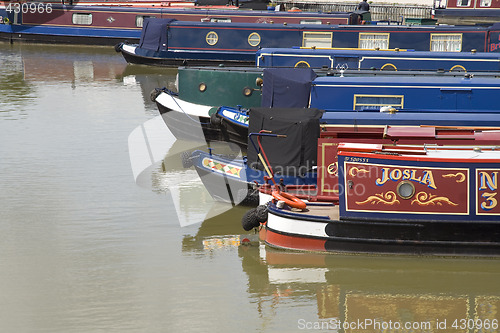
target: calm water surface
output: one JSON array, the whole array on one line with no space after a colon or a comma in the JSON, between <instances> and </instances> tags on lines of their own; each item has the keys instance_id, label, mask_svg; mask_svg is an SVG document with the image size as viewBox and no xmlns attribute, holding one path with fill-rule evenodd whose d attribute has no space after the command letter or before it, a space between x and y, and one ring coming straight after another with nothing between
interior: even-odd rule
<instances>
[{"instance_id":1,"label":"calm water surface","mask_svg":"<svg viewBox=\"0 0 500 333\"><path fill-rule=\"evenodd\" d=\"M165 156L138 175L133 169L135 148L131 148L131 134L143 131L158 115L155 105L148 99L151 89L165 86L173 88L176 70L129 66L113 48L0 44L0 332L292 332L311 331L366 332L500 332L493 324L500 319L500 260L322 255L276 251L259 244L256 235L242 231L239 220L246 210L213 203L192 171L181 169L177 154L190 144L172 141L165 145ZM390 322L409 323L413 328L390 326ZM350 327L339 328L335 320L350 323ZM479 329L469 319L490 327ZM251 239L250 245L240 245L244 237Z\"/></svg>"}]
</instances>

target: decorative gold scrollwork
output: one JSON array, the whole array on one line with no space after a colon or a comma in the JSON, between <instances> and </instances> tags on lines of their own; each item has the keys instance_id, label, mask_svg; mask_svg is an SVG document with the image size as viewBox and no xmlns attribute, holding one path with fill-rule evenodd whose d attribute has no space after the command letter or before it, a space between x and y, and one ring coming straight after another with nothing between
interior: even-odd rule
<instances>
[{"instance_id":1,"label":"decorative gold scrollwork","mask_svg":"<svg viewBox=\"0 0 500 333\"><path fill-rule=\"evenodd\" d=\"M365 200L363 201L357 201L356 204L361 205L368 204L372 204L372 205L381 203L382 204L390 205L399 204L400 202L397 198L396 193L392 191L390 191L386 193L381 193L370 196Z\"/></svg>"},{"instance_id":2,"label":"decorative gold scrollwork","mask_svg":"<svg viewBox=\"0 0 500 333\"><path fill-rule=\"evenodd\" d=\"M421 206L425 206L434 205L442 206L443 204L447 204L452 206L456 206L460 205L453 202L448 198L443 196L439 196L431 194L425 193L427 192L419 192L411 203L413 206L413 204L417 204Z\"/></svg>"},{"instance_id":3,"label":"decorative gold scrollwork","mask_svg":"<svg viewBox=\"0 0 500 333\"><path fill-rule=\"evenodd\" d=\"M459 178L455 181L458 183L464 182L466 178L465 174L461 172L459 172L455 174L445 174L441 176L444 178L450 178L454 177Z\"/></svg>"}]
</instances>

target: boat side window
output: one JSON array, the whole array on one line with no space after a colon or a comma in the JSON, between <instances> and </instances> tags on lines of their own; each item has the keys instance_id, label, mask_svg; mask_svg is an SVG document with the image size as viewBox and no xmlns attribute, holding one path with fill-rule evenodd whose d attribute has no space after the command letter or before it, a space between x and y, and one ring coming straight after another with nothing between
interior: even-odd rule
<instances>
[{"instance_id":1,"label":"boat side window","mask_svg":"<svg viewBox=\"0 0 500 333\"><path fill-rule=\"evenodd\" d=\"M249 35L248 40L249 45L254 47L259 45L261 41L261 37L258 33L254 32Z\"/></svg>"},{"instance_id":2,"label":"boat side window","mask_svg":"<svg viewBox=\"0 0 500 333\"><path fill-rule=\"evenodd\" d=\"M359 40L358 47L362 49L389 49L389 41L390 33L359 33Z\"/></svg>"},{"instance_id":3,"label":"boat side window","mask_svg":"<svg viewBox=\"0 0 500 333\"><path fill-rule=\"evenodd\" d=\"M143 26L144 20L147 18L156 18L155 16L139 15L137 15L136 18L136 27L142 28Z\"/></svg>"},{"instance_id":4,"label":"boat side window","mask_svg":"<svg viewBox=\"0 0 500 333\"><path fill-rule=\"evenodd\" d=\"M469 7L470 5L470 0L457 0L457 7Z\"/></svg>"},{"instance_id":5,"label":"boat side window","mask_svg":"<svg viewBox=\"0 0 500 333\"><path fill-rule=\"evenodd\" d=\"M397 109L402 109L404 104L404 95L354 95L354 111L361 111L365 110L372 111L379 111L381 107L391 106Z\"/></svg>"},{"instance_id":6,"label":"boat side window","mask_svg":"<svg viewBox=\"0 0 500 333\"><path fill-rule=\"evenodd\" d=\"M331 32L316 32L304 31L303 34L303 39L302 46L305 47L312 47L331 48L332 46L332 41L333 33Z\"/></svg>"},{"instance_id":7,"label":"boat side window","mask_svg":"<svg viewBox=\"0 0 500 333\"><path fill-rule=\"evenodd\" d=\"M462 46L462 34L431 34L431 40L430 51L449 52L461 52Z\"/></svg>"},{"instance_id":8,"label":"boat side window","mask_svg":"<svg viewBox=\"0 0 500 333\"><path fill-rule=\"evenodd\" d=\"M481 0L480 3L480 7L491 7L491 5L492 1L490 0Z\"/></svg>"},{"instance_id":9,"label":"boat side window","mask_svg":"<svg viewBox=\"0 0 500 333\"><path fill-rule=\"evenodd\" d=\"M214 31L210 31L206 36L206 40L207 44L212 45L212 46L216 44L217 44L218 40L218 34Z\"/></svg>"},{"instance_id":10,"label":"boat side window","mask_svg":"<svg viewBox=\"0 0 500 333\"><path fill-rule=\"evenodd\" d=\"M91 25L92 23L92 14L90 13L73 13L72 18L72 23L78 25Z\"/></svg>"}]
</instances>

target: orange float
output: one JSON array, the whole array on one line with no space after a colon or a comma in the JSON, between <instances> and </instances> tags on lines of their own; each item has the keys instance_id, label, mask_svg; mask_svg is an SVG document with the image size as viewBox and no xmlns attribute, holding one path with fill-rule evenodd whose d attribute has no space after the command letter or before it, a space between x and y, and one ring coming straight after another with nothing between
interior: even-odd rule
<instances>
[{"instance_id":1,"label":"orange float","mask_svg":"<svg viewBox=\"0 0 500 333\"><path fill-rule=\"evenodd\" d=\"M301 209L305 209L306 207L306 203L300 199L293 195L285 192L273 191L272 194L273 198L277 200L285 202L287 205L293 208Z\"/></svg>"}]
</instances>

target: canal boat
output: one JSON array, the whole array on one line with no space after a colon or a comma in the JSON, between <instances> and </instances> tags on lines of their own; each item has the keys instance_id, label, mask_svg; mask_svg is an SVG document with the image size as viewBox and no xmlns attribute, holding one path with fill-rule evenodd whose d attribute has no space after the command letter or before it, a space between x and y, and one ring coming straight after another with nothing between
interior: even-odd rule
<instances>
[{"instance_id":1,"label":"canal boat","mask_svg":"<svg viewBox=\"0 0 500 333\"><path fill-rule=\"evenodd\" d=\"M214 90L215 95L222 95L227 91L227 95L220 99L226 102L234 103L236 94L230 95L236 85L228 87L223 75L215 77L223 87L216 82L199 82L198 89L204 90L201 94L196 92L185 94L186 98L198 101L193 103L180 98L176 94L167 89L156 89L151 96L170 131L178 138L190 140L205 141L227 141L235 143L244 149L247 147L249 114L255 107L249 108L239 106L213 106L199 103L210 100L204 98L205 90L208 95ZM249 98L253 95L259 98L259 106L265 107L294 108L307 108L312 80L317 74L309 68L286 69L286 77L278 77L268 74L280 69L266 69L262 76L257 75L255 80L261 83L254 83L260 89L250 86L245 86L242 92L245 97L241 99L243 103L256 103ZM260 86L264 80L269 83L262 87L267 92L261 96ZM183 92L180 82L184 81L179 75L179 94ZM287 96L277 95L278 91L282 92L287 91ZM193 80L188 77L188 83L192 84ZM255 72L248 77L254 78ZM196 74L195 79L200 78ZM201 77L207 76L203 73Z\"/></svg>"},{"instance_id":2,"label":"canal boat","mask_svg":"<svg viewBox=\"0 0 500 333\"><path fill-rule=\"evenodd\" d=\"M391 146L376 144L355 144L345 143L338 146L338 169L339 181L343 189L339 194L339 202L312 202L306 203L291 195L285 196L277 189L273 194L274 200L267 205L266 231L265 242L271 246L285 249L309 251L368 252L444 255L473 255L496 256L500 255L499 207L496 200L500 154L500 146L481 147L477 146L461 147Z\"/></svg>"},{"instance_id":3,"label":"canal boat","mask_svg":"<svg viewBox=\"0 0 500 333\"><path fill-rule=\"evenodd\" d=\"M230 107L237 107L248 108L261 106L262 92L262 85L264 81L264 68L248 67L204 66L182 66L177 69L177 75L175 89L178 94L177 98L188 102L215 107L222 105ZM389 71L374 71L370 69L353 69L343 63L338 63L334 68L312 68L317 76L334 76L338 77L353 76L388 76L395 77L399 76L408 77L464 77L465 72L454 71L450 72L442 70L428 71L411 71L407 70ZM500 78L500 71L498 72L474 72L473 77L478 78ZM157 91L152 95L156 97Z\"/></svg>"},{"instance_id":4,"label":"canal boat","mask_svg":"<svg viewBox=\"0 0 500 333\"><path fill-rule=\"evenodd\" d=\"M282 24L185 22L168 19L155 19L155 24L149 25L146 18L139 44L121 43L116 48L129 63L165 66L194 65L216 65L222 63L241 66L255 66L256 51L261 48L283 48L297 46L330 48L334 46L338 48L381 49L413 49L417 51L478 52L499 52L490 48L490 42L498 39L500 34L500 26L424 26L340 25L310 24Z\"/></svg>"},{"instance_id":5,"label":"canal boat","mask_svg":"<svg viewBox=\"0 0 500 333\"><path fill-rule=\"evenodd\" d=\"M257 185L271 181L276 184L287 185L315 185L317 179L315 167L317 163L317 141L320 134L319 121L322 111L300 108L254 108L252 112L248 141L249 149L244 152L246 156L239 155L230 157L200 150L196 150L183 156L183 166L188 167L194 167L208 191L215 200L237 204L246 201L256 204L258 199L255 192ZM273 155L266 156L264 152L264 148Z\"/></svg>"},{"instance_id":6,"label":"canal boat","mask_svg":"<svg viewBox=\"0 0 500 333\"><path fill-rule=\"evenodd\" d=\"M327 123L369 125L377 124L382 125L432 125L455 126L500 126L497 116L499 109L494 96L500 91L500 86L497 79L489 78L479 78L467 73L462 78L456 77L415 77L411 78L399 77L318 77L312 82L309 106L325 110L323 121Z\"/></svg>"},{"instance_id":7,"label":"canal boat","mask_svg":"<svg viewBox=\"0 0 500 333\"><path fill-rule=\"evenodd\" d=\"M137 1L114 1L74 2L70 1L65 4L50 2L30 3L2 1L0 5L0 40L36 42L89 44L96 45L113 45L125 41L138 43L145 18L165 18L183 21L206 22L243 22L288 24L292 23L317 24L358 24L361 20L360 15L353 13L329 13L286 11L273 11L265 10L268 3L260 1L235 1L240 6L235 6L230 3L220 3L220 5L199 5L194 2L180 1L149 1L145 2Z\"/></svg>"},{"instance_id":8,"label":"canal boat","mask_svg":"<svg viewBox=\"0 0 500 333\"><path fill-rule=\"evenodd\" d=\"M308 67L316 69L327 68L335 68L339 67L353 69L397 71L405 70L444 71L457 71L468 72L475 71L486 72L491 71L500 72L500 54L489 52L440 52L405 50L396 49L390 50L344 49L291 47L293 48L262 48L256 52L256 67Z\"/></svg>"},{"instance_id":9,"label":"canal boat","mask_svg":"<svg viewBox=\"0 0 500 333\"><path fill-rule=\"evenodd\" d=\"M355 125L444 126L500 127L495 96L500 89L499 79L490 77L476 77L469 73L458 75L441 75L437 73L415 76L398 75L364 76L323 75L316 77L316 73L310 68L267 68L263 70L263 79L261 106L270 108L277 107L298 107L325 110L321 122L325 124L338 125ZM158 90L152 96L167 125L176 137L191 139L195 138L200 141L229 141L246 148L248 130L248 121L252 108L207 105L187 102L175 96L167 90ZM210 82L202 82L202 86L213 86ZM194 95L201 104L202 96Z\"/></svg>"}]
</instances>

